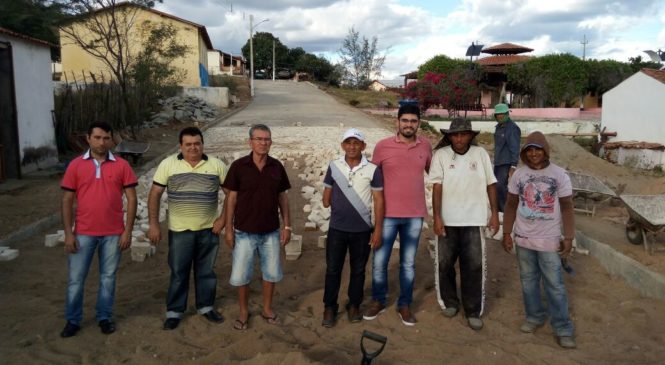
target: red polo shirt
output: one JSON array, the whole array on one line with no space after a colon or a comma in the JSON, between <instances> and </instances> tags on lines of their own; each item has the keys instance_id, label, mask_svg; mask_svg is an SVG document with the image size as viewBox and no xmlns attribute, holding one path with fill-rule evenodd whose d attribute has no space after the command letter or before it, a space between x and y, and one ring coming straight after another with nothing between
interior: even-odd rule
<instances>
[{"instance_id":1,"label":"red polo shirt","mask_svg":"<svg viewBox=\"0 0 665 365\"><path fill-rule=\"evenodd\" d=\"M277 230L280 226L278 211L279 205L278 194L291 188L286 171L279 161L269 156L263 169L259 170L254 163L251 154L232 162L223 185L226 189L237 192L237 199L234 214L234 228L245 232L258 234L267 233Z\"/></svg>"},{"instance_id":2,"label":"red polo shirt","mask_svg":"<svg viewBox=\"0 0 665 365\"><path fill-rule=\"evenodd\" d=\"M75 192L77 203L75 222L75 234L98 236L118 235L124 232L123 195L124 189L136 186L138 183L135 175L127 161L109 152L107 159L100 164L90 156L90 151L70 162L61 183L61 189Z\"/></svg>"},{"instance_id":3,"label":"red polo shirt","mask_svg":"<svg viewBox=\"0 0 665 365\"><path fill-rule=\"evenodd\" d=\"M385 217L402 218L426 217L428 215L425 197L424 173L428 172L432 157L431 143L425 138L418 135L414 144L407 144L400 141L397 135L380 140L376 145L371 161L382 169L384 181Z\"/></svg>"}]
</instances>

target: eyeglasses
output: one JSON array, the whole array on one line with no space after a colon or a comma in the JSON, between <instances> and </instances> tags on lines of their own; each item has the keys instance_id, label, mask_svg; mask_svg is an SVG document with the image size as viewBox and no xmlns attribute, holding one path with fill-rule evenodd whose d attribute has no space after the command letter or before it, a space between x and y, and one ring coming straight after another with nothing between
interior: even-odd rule
<instances>
[{"instance_id":1,"label":"eyeglasses","mask_svg":"<svg viewBox=\"0 0 665 365\"><path fill-rule=\"evenodd\" d=\"M411 124L415 124L419 123L419 119L410 119L402 118L404 119L399 119L399 121L406 124L410 123Z\"/></svg>"},{"instance_id":2,"label":"eyeglasses","mask_svg":"<svg viewBox=\"0 0 665 365\"><path fill-rule=\"evenodd\" d=\"M254 137L249 139L258 142L263 142L270 143L272 141L271 138Z\"/></svg>"}]
</instances>

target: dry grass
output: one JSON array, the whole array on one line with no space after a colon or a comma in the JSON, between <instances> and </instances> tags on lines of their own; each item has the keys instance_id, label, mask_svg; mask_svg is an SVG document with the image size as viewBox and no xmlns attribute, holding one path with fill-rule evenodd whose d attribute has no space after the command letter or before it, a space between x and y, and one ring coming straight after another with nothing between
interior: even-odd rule
<instances>
[{"instance_id":1,"label":"dry grass","mask_svg":"<svg viewBox=\"0 0 665 365\"><path fill-rule=\"evenodd\" d=\"M342 103L351 105L360 108L376 108L389 107L393 108L398 106L398 102L401 98L401 96L392 92L381 92L365 90L358 90L339 87L333 87L325 85L319 85L320 89L326 92L334 97Z\"/></svg>"}]
</instances>

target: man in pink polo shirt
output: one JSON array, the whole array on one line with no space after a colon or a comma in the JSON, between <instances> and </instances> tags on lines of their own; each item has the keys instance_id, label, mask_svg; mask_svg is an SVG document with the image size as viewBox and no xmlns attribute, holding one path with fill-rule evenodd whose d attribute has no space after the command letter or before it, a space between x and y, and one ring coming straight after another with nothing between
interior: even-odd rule
<instances>
[{"instance_id":1,"label":"man in pink polo shirt","mask_svg":"<svg viewBox=\"0 0 665 365\"><path fill-rule=\"evenodd\" d=\"M88 128L87 139L89 150L83 155L73 160L69 165L60 186L64 191L62 203L62 217L65 234L65 251L68 255L68 279L65 315L67 322L61 333L61 337L72 337L79 331L82 319L83 295L86 277L96 250L99 257L99 286L96 308L96 319L103 334L115 333L115 325L112 319L115 289L116 273L122 251L130 247L137 204L136 192L137 178L126 160L111 154L110 149L113 143L111 126L106 123L94 123ZM123 193L127 200L127 209L126 223L123 222ZM77 201L75 227L73 230L73 201Z\"/></svg>"},{"instance_id":2,"label":"man in pink polo shirt","mask_svg":"<svg viewBox=\"0 0 665 365\"><path fill-rule=\"evenodd\" d=\"M424 173L428 172L432 156L432 146L426 138L416 135L420 122L420 108L415 105L404 105L399 108L396 124L398 134L379 141L375 147L372 162L382 168L384 180L385 215L382 232L382 242L380 247L374 249L372 269L372 291L373 303L363 316L364 320L372 320L385 311L388 288L387 267L395 240L398 233L400 238L400 295L397 302L397 311L404 325L415 326L416 320L409 308L412 301L413 286L415 275L415 259L424 217L427 215L425 196Z\"/></svg>"}]
</instances>

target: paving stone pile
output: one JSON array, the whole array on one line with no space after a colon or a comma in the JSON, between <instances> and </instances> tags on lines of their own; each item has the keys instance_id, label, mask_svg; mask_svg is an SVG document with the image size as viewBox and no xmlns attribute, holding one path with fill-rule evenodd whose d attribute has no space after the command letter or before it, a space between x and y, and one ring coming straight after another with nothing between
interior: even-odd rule
<instances>
[{"instance_id":1,"label":"paving stone pile","mask_svg":"<svg viewBox=\"0 0 665 365\"><path fill-rule=\"evenodd\" d=\"M182 122L185 121L200 121L204 122L218 118L218 112L217 108L208 104L201 99L191 96L175 96L166 99L160 100L159 103L162 107L161 111L153 115L150 120L144 122L144 127L149 128L155 127L166 124L174 120Z\"/></svg>"}]
</instances>

